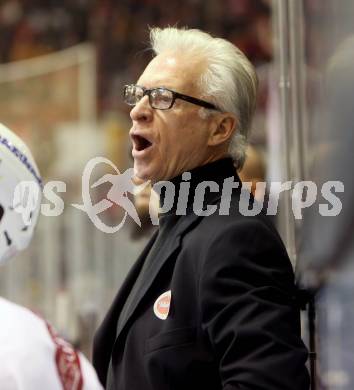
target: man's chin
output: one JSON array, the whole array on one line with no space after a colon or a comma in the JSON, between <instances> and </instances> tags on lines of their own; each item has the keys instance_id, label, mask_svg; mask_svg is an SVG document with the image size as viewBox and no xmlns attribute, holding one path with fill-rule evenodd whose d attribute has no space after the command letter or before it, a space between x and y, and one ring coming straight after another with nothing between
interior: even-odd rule
<instances>
[{"instance_id":1,"label":"man's chin","mask_svg":"<svg viewBox=\"0 0 354 390\"><path fill-rule=\"evenodd\" d=\"M142 183L147 181L152 180L152 175L148 168L143 168L134 166L134 174L133 181L137 184Z\"/></svg>"},{"instance_id":2,"label":"man's chin","mask_svg":"<svg viewBox=\"0 0 354 390\"><path fill-rule=\"evenodd\" d=\"M163 170L164 166L160 159L155 159L149 163L143 163L143 161L135 159L134 162L134 176L139 180L145 181L149 181L153 184L162 180L165 180L164 175L165 171Z\"/></svg>"}]
</instances>

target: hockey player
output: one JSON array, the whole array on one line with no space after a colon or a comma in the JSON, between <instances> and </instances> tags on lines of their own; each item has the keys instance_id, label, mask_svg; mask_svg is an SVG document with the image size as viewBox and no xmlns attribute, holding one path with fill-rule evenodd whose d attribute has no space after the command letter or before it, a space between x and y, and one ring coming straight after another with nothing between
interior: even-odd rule
<instances>
[{"instance_id":1,"label":"hockey player","mask_svg":"<svg viewBox=\"0 0 354 390\"><path fill-rule=\"evenodd\" d=\"M0 390L91 390L102 389L93 368L84 356L59 336L48 322L27 309L4 299L0 297ZM41 201L42 181L38 169L29 149L20 138L7 128L0 124L0 262L9 259L28 246L31 240L39 214Z\"/></svg>"}]
</instances>

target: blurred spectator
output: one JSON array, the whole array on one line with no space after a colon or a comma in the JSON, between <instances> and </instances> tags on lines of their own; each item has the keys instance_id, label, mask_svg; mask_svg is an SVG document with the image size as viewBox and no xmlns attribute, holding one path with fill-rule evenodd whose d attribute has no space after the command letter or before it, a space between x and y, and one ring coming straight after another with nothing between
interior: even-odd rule
<instances>
[{"instance_id":1,"label":"blurred spectator","mask_svg":"<svg viewBox=\"0 0 354 390\"><path fill-rule=\"evenodd\" d=\"M84 41L90 41L96 44L98 55L98 80L99 108L104 111L108 109L116 108L117 96L124 81L133 81L141 71L141 64L146 62L145 56L149 55L145 50L149 25L165 26L169 24L185 25L192 28L201 28L212 33L222 35L240 47L256 65L270 60L268 34L263 32L268 28L271 8L267 0L229 0L222 2L194 0L171 1L168 6L161 0L125 0L118 2L111 0L75 0L51 1L34 0L30 2L23 0L5 0L0 4L0 62L7 62L33 57L65 48Z\"/></svg>"}]
</instances>

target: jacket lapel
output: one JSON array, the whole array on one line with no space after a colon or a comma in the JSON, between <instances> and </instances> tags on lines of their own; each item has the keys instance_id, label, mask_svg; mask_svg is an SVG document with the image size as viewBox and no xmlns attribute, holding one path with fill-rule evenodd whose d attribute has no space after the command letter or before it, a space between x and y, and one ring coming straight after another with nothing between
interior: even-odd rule
<instances>
[{"instance_id":1,"label":"jacket lapel","mask_svg":"<svg viewBox=\"0 0 354 390\"><path fill-rule=\"evenodd\" d=\"M119 313L122 308L136 280L138 276L143 265L145 259L150 250L154 243L157 237L158 231L156 231L148 242L129 272L124 281L112 305Z\"/></svg>"},{"instance_id":2,"label":"jacket lapel","mask_svg":"<svg viewBox=\"0 0 354 390\"><path fill-rule=\"evenodd\" d=\"M130 292L143 264L145 258L152 246L158 233L156 231L132 267L104 319L96 333L94 341L94 349L93 362L102 383L105 383L107 370L112 350L116 336L118 316L129 293Z\"/></svg>"},{"instance_id":3,"label":"jacket lapel","mask_svg":"<svg viewBox=\"0 0 354 390\"><path fill-rule=\"evenodd\" d=\"M134 303L131 306L126 316L121 322L120 326L117 330L117 340L124 329L128 324L139 306L142 300L146 295L160 272L168 261L176 258L175 253L181 246L181 240L184 234L192 228L199 220L201 218L194 214L189 214L189 215L181 217L177 223L177 225L172 234L168 245L163 252L162 256L159 261L154 263L146 274L142 283L142 287L137 296ZM143 258L145 258L149 251L144 251L144 257L142 253ZM136 281L137 274L136 275L135 279ZM142 259L141 263L143 263ZM139 269L141 269L140 265Z\"/></svg>"}]
</instances>

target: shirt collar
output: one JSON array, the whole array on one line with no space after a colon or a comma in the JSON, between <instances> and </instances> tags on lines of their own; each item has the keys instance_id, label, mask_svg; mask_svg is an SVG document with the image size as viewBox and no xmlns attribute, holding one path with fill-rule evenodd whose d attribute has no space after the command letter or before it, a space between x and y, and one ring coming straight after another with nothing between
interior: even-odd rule
<instances>
[{"instance_id":1,"label":"shirt collar","mask_svg":"<svg viewBox=\"0 0 354 390\"><path fill-rule=\"evenodd\" d=\"M193 209L193 206L196 188L201 182L212 181L219 185L219 192L213 192L214 197L221 194L223 183L225 179L234 176L239 180L231 158L223 158L195 168L189 171L187 171L168 181L174 185L174 198L172 208L168 211L161 214L160 217L175 215L182 215L190 213ZM163 207L165 203L165 197L169 193L163 190L162 189L160 199L160 207ZM207 202L210 191L206 188L205 199ZM187 211L184 214L183 210Z\"/></svg>"}]
</instances>

